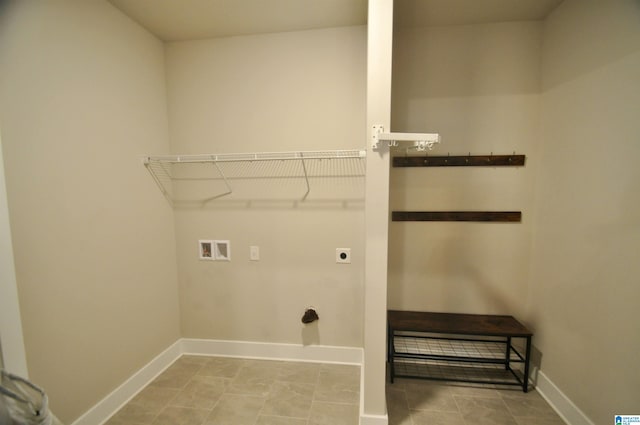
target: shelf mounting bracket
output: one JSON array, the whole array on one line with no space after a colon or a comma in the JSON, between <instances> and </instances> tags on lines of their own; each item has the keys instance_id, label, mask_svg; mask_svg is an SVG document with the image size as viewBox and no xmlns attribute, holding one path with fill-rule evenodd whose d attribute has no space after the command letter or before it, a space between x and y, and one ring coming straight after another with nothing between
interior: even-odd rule
<instances>
[{"instance_id":1,"label":"shelf mounting bracket","mask_svg":"<svg viewBox=\"0 0 640 425\"><path fill-rule=\"evenodd\" d=\"M373 125L372 130L372 149L378 151L386 147L390 148L392 147L403 146L411 148L414 148L419 151L432 150L434 144L440 143L440 137L438 133L401 133L385 132L383 125Z\"/></svg>"}]
</instances>

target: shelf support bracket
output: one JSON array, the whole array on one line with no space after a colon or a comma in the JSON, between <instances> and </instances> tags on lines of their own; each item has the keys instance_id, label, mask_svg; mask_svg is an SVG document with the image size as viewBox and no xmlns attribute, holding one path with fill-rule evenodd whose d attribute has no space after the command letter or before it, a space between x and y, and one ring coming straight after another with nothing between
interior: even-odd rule
<instances>
[{"instance_id":1,"label":"shelf support bracket","mask_svg":"<svg viewBox=\"0 0 640 425\"><path fill-rule=\"evenodd\" d=\"M374 151L378 151L386 147L395 147L403 145L403 146L415 148L419 151L432 150L435 143L441 143L439 133L401 133L385 132L383 125L373 125L372 130L372 148Z\"/></svg>"},{"instance_id":2,"label":"shelf support bracket","mask_svg":"<svg viewBox=\"0 0 640 425\"><path fill-rule=\"evenodd\" d=\"M306 192L302 198L302 201L306 200L306 199L310 192L310 187L307 170L304 158L302 158L301 161L302 166L304 174L306 186L307 187Z\"/></svg>"},{"instance_id":3,"label":"shelf support bracket","mask_svg":"<svg viewBox=\"0 0 640 425\"><path fill-rule=\"evenodd\" d=\"M219 166L217 162L217 161L214 160L213 164L222 178L227 188L227 192L221 194L215 197L215 198L219 198L233 193L232 187L230 185L224 173Z\"/></svg>"}]
</instances>

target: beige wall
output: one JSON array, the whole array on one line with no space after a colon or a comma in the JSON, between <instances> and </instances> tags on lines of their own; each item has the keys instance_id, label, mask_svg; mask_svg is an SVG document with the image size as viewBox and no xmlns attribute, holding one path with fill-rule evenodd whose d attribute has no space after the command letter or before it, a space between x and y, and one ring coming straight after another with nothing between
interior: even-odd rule
<instances>
[{"instance_id":1,"label":"beige wall","mask_svg":"<svg viewBox=\"0 0 640 425\"><path fill-rule=\"evenodd\" d=\"M163 45L105 1L28 2L14 1L4 5L0 25L0 116L5 169L17 279L30 377L49 392L53 412L68 424L180 337L172 212L140 162L142 154L168 150Z\"/></svg>"},{"instance_id":2,"label":"beige wall","mask_svg":"<svg viewBox=\"0 0 640 425\"><path fill-rule=\"evenodd\" d=\"M203 204L178 205L175 216L183 337L350 346L362 346L364 235L364 177L333 180L333 187L321 179L314 180L307 201L299 202L305 191L300 181L255 179L231 181L234 194ZM175 153L230 153L330 149L363 149L365 134L366 31L363 26L238 37L168 44L166 48L171 149ZM231 262L198 261L198 239L222 239L231 241ZM306 306L315 306L321 319L316 323L305 328L300 320ZM335 264L335 248L352 248L352 265ZM286 164L272 163L257 167L259 174L285 170ZM249 245L260 246L260 262L249 262ZM210 195L223 193L219 185Z\"/></svg>"},{"instance_id":3,"label":"beige wall","mask_svg":"<svg viewBox=\"0 0 640 425\"><path fill-rule=\"evenodd\" d=\"M566 1L544 21L399 30L395 34L392 126L397 131L440 131L444 141L432 154L514 152L527 154L527 167L516 169L391 169L391 209L515 209L523 211L523 224L390 223L389 303L392 308L515 314L534 330L539 368L595 423L607 423L615 413L631 412L637 407L639 374L632 366L639 347L640 324L633 315L634 303L640 296L634 277L638 271L637 250L640 240L636 182L640 180L634 160L639 157L637 107L640 96L640 6L634 1L598 2Z\"/></svg>"},{"instance_id":4,"label":"beige wall","mask_svg":"<svg viewBox=\"0 0 640 425\"><path fill-rule=\"evenodd\" d=\"M638 199L640 172L637 161L640 156L638 108L640 101L640 4L636 1L584 1L566 0L544 23L542 70L543 82L541 118L543 149L539 167L535 207L534 238L527 319L536 333L535 344L542 353L541 370L596 424L611 423L614 414L631 414L638 411L640 371L636 366L640 344L640 322L636 313L640 297L638 249L640 245L640 205Z\"/></svg>"},{"instance_id":5,"label":"beige wall","mask_svg":"<svg viewBox=\"0 0 640 425\"><path fill-rule=\"evenodd\" d=\"M537 22L513 22L492 24L445 26L411 29L397 28L394 35L392 126L395 131L440 133L442 141L429 155L503 154L517 153L527 155L526 167L392 168L390 198L391 210L489 210L517 210L523 213L522 223L438 223L390 222L389 249L389 306L396 309L522 315L527 290L531 233L533 175L537 161L541 24Z\"/></svg>"},{"instance_id":6,"label":"beige wall","mask_svg":"<svg viewBox=\"0 0 640 425\"><path fill-rule=\"evenodd\" d=\"M0 119L15 265L30 377L49 391L54 412L66 422L71 422L179 337L354 346L363 346L365 226L362 178L315 181L308 199L301 203L301 181L252 179L234 182L236 193L206 204L180 204L173 213L140 163L142 154L233 152L365 148L366 28L357 27L217 39L163 45L105 2L13 2L5 2L0 21ZM514 314L534 329L541 370L596 423L606 423L614 413L632 413L638 399L639 372L633 367L640 329L633 314L640 239L635 184L638 180L637 106L640 95L640 10L633 0L609 2L567 0L545 21L397 30L394 35L392 126L393 131L438 131L444 140L432 153L526 153L526 168L391 169L391 209L523 210L521 224L435 223L390 223L388 304L391 308ZM204 262L197 259L197 239L230 239L232 262ZM375 359L364 414L381 415L379 332L372 336ZM308 328L299 323L305 306L316 306L321 320ZM352 265L335 264L336 247L352 247ZM249 245L260 245L261 262L249 262ZM383 304L384 294L370 292L373 311Z\"/></svg>"}]
</instances>

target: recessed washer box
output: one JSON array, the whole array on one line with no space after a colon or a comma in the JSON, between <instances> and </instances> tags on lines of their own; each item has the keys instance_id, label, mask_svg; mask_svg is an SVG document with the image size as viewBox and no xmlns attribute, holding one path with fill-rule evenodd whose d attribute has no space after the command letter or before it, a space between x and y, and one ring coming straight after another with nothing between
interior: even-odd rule
<instances>
[{"instance_id":1,"label":"recessed washer box","mask_svg":"<svg viewBox=\"0 0 640 425\"><path fill-rule=\"evenodd\" d=\"M214 247L213 245L214 252L214 256L216 261L230 261L230 240L214 240Z\"/></svg>"}]
</instances>

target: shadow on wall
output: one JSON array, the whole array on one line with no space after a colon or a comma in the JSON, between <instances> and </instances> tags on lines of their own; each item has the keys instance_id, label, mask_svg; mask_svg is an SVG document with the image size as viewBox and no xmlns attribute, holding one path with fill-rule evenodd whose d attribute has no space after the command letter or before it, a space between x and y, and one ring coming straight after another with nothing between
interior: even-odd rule
<instances>
[{"instance_id":1,"label":"shadow on wall","mask_svg":"<svg viewBox=\"0 0 640 425\"><path fill-rule=\"evenodd\" d=\"M304 200L298 199L217 199L211 202L195 200L188 200L174 201L173 205L176 210L285 210L324 210L328 211L349 210L364 210L364 198L359 199L356 198L352 199L326 199L318 200L308 199Z\"/></svg>"},{"instance_id":2,"label":"shadow on wall","mask_svg":"<svg viewBox=\"0 0 640 425\"><path fill-rule=\"evenodd\" d=\"M319 321L314 321L314 322L303 325L301 329L301 338L303 346L316 345L320 344L319 329Z\"/></svg>"},{"instance_id":3,"label":"shadow on wall","mask_svg":"<svg viewBox=\"0 0 640 425\"><path fill-rule=\"evenodd\" d=\"M455 107L458 121L446 134L463 134L467 132L465 126L480 113L489 114L491 109L475 110L468 101L494 97L539 94L539 75L534 70L539 68L540 22L525 22L443 26L399 30L394 33L392 120L392 129L399 131L419 131L420 123L428 119L431 123L442 122L436 130L445 133L442 123L447 123L450 119L440 117L449 112L449 108ZM462 98L467 100L467 107L460 107ZM417 110L431 108L425 115Z\"/></svg>"},{"instance_id":4,"label":"shadow on wall","mask_svg":"<svg viewBox=\"0 0 640 425\"><path fill-rule=\"evenodd\" d=\"M457 235L455 233L441 244L431 260L444 265L445 272L447 279L442 304L447 311L457 312L462 309L464 314L467 308L478 313L509 314L513 313L514 307L507 294L499 289L495 281L482 268L490 266L481 259L482 249L476 246L472 247L472 242L465 240L468 235L462 227ZM505 224L472 223L457 223L463 225L468 224L478 226L493 226Z\"/></svg>"},{"instance_id":5,"label":"shadow on wall","mask_svg":"<svg viewBox=\"0 0 640 425\"><path fill-rule=\"evenodd\" d=\"M541 369L541 366L543 354L538 348L538 347L532 344L531 351L530 366L531 368L530 379L534 387L536 387L538 383L538 374ZM532 339L535 340L535 333Z\"/></svg>"},{"instance_id":6,"label":"shadow on wall","mask_svg":"<svg viewBox=\"0 0 640 425\"><path fill-rule=\"evenodd\" d=\"M522 281L511 282L520 275L522 239L522 224L502 223L422 222L391 222L389 236L389 302L395 308L467 313L496 314L515 314L522 307L519 303ZM498 187L487 192L482 185L486 177L489 181L494 174L505 170L483 170L484 175L474 171L457 169L437 170L414 170L399 168L392 171L391 205L394 210L437 210L447 209L490 210L492 205L502 205L513 200L500 198L502 191ZM438 180L428 178L437 172ZM483 195L478 198L478 188Z\"/></svg>"},{"instance_id":7,"label":"shadow on wall","mask_svg":"<svg viewBox=\"0 0 640 425\"><path fill-rule=\"evenodd\" d=\"M422 237L426 240L431 236L429 227L434 223L401 223L393 226L390 251L394 251L388 266L390 270L389 293L390 305L394 308L465 313L498 314L512 314L516 308L513 304L511 293L506 293L488 273L482 271L483 262L474 250L479 248L468 248L469 242L456 231L442 239L442 230L437 231L440 235L439 240L427 242L419 249L410 249L408 245L415 245L413 239ZM449 223L448 226L466 226L469 224ZM411 226L422 226L422 229L412 229Z\"/></svg>"},{"instance_id":8,"label":"shadow on wall","mask_svg":"<svg viewBox=\"0 0 640 425\"><path fill-rule=\"evenodd\" d=\"M545 91L561 84L575 80L598 69L606 67L640 50L637 37L629 36L627 28L637 27L640 23L640 1L601 2L591 1L588 7L581 9L571 8L569 4L561 4L554 12L551 18L565 23L560 26L547 25L545 29L546 35L554 43L546 43L542 60L544 69L543 90ZM612 16L617 18L624 17L629 24L620 21L615 25L600 26L591 24L588 16L583 16L587 11L595 16L600 16L604 22ZM567 22L572 22L579 31L566 31ZM544 66L548 63L561 64L552 68ZM603 28L607 28L607 36L603 38L602 33ZM558 36L550 31L562 31L562 36ZM566 58L566 52L571 52L571 58ZM596 8L600 8L598 12L592 12ZM635 13L628 13L633 9ZM617 12L618 7L622 12Z\"/></svg>"}]
</instances>

